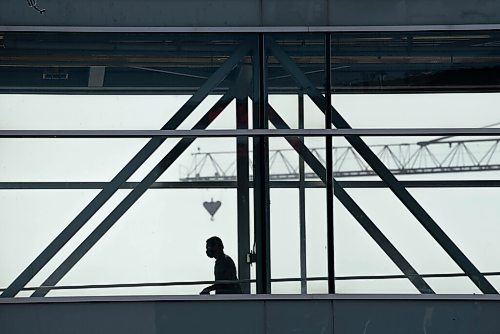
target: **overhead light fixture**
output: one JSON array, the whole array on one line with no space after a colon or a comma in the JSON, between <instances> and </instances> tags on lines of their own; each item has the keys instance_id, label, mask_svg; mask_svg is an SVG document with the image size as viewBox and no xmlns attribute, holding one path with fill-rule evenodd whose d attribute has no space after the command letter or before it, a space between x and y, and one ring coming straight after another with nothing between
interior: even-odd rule
<instances>
[{"instance_id":1,"label":"overhead light fixture","mask_svg":"<svg viewBox=\"0 0 500 334\"><path fill-rule=\"evenodd\" d=\"M69 76L68 73L60 72L52 72L50 73L43 73L43 74L42 78L45 80L67 80Z\"/></svg>"}]
</instances>

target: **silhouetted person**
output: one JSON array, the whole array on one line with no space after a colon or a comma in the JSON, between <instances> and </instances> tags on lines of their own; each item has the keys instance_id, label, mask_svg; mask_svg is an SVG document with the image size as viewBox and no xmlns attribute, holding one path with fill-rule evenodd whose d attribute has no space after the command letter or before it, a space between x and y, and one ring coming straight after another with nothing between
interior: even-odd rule
<instances>
[{"instance_id":1,"label":"silhouetted person","mask_svg":"<svg viewBox=\"0 0 500 334\"><path fill-rule=\"evenodd\" d=\"M233 281L238 279L235 265L232 259L223 252L224 247L221 239L215 236L210 238L206 242L206 253L208 257L216 259L214 270L215 278L216 283L205 288L199 294L209 294L212 290L217 294L242 294L239 283L217 283L219 281Z\"/></svg>"}]
</instances>

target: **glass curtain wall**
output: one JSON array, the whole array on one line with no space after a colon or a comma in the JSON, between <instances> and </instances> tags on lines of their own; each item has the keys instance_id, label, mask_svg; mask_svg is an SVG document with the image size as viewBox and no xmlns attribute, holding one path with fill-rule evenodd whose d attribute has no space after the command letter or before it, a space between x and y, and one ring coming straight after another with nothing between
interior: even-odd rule
<instances>
[{"instance_id":1,"label":"glass curtain wall","mask_svg":"<svg viewBox=\"0 0 500 334\"><path fill-rule=\"evenodd\" d=\"M498 75L498 33L489 31L457 32L194 34L5 34L0 55L0 231L5 240L0 246L0 297L112 295L194 295L240 287L229 292L248 294L384 293L498 293L496 205L499 163L496 105L500 102ZM214 236L222 239L224 256L218 241L212 258L207 257L206 240ZM338 135L334 130L379 130L379 135ZM466 135L458 130L465 128L491 133ZM414 134L414 129L427 129L429 133ZM395 129L408 130L393 136ZM137 131L157 131L140 135Z\"/></svg>"}]
</instances>

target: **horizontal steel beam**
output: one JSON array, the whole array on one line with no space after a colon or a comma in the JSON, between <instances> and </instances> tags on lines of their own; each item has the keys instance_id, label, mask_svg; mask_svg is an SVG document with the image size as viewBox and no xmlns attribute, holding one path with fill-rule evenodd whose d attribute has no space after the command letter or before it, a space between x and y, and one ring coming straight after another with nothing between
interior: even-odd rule
<instances>
[{"instance_id":1,"label":"horizontal steel beam","mask_svg":"<svg viewBox=\"0 0 500 334\"><path fill-rule=\"evenodd\" d=\"M368 128L370 129L278 129L222 130L0 130L0 138L150 138L157 137L161 138L202 137L249 137L266 136L273 137L296 136L315 137L334 136L338 137L347 136L487 136L500 135L500 128L393 128L379 129Z\"/></svg>"},{"instance_id":2,"label":"horizontal steel beam","mask_svg":"<svg viewBox=\"0 0 500 334\"><path fill-rule=\"evenodd\" d=\"M40 189L49 190L70 189L77 190L100 189L104 188L109 184L106 182L66 182L0 182L0 190L27 190ZM493 188L500 187L500 180L415 180L413 181L399 181L405 188ZM165 182L156 182L151 185L150 189L203 189L207 188L216 189L226 189L237 188L236 181L169 181ZM338 180L337 183L344 188L388 188L387 184L382 181L371 181L367 180L359 181L344 181ZM269 181L270 188L299 188L301 181L286 180L281 181ZM304 188L324 188L325 186L322 181L304 181ZM138 184L138 182L124 182L119 189L134 189ZM248 185L251 189L253 186L253 182L249 181Z\"/></svg>"},{"instance_id":3,"label":"horizontal steel beam","mask_svg":"<svg viewBox=\"0 0 500 334\"><path fill-rule=\"evenodd\" d=\"M351 32L416 32L439 31L470 31L493 30L500 30L500 24L496 23L489 24L420 24L410 25L406 24L392 25L347 25L313 26L304 25L290 26L246 26L220 27L203 26L198 27L188 26L167 27L163 26L159 27L149 26L144 27L138 26L131 27L85 26L79 26L75 25L69 26L24 25L0 25L0 32L43 32L98 33L313 33L330 32L334 33Z\"/></svg>"},{"instance_id":4,"label":"horizontal steel beam","mask_svg":"<svg viewBox=\"0 0 500 334\"><path fill-rule=\"evenodd\" d=\"M0 190L31 190L36 189L43 190L66 190L70 189L77 190L100 189L104 188L109 184L106 182L63 182L0 182ZM500 180L415 180L411 181L399 181L405 188L495 188L500 187ZM150 189L203 189L207 188L216 189L226 189L237 188L236 181L169 181L165 182L156 182L151 185ZM344 188L388 188L387 184L382 181L372 181L366 180L358 181L354 180L350 181L346 181L338 180L337 183ZM301 181L285 180L280 181L269 181L270 188L299 188ZM304 188L324 188L325 186L322 181L304 181ZM124 182L119 189L134 189L138 184L138 182ZM253 182L249 180L248 187L253 188Z\"/></svg>"},{"instance_id":5,"label":"horizontal steel beam","mask_svg":"<svg viewBox=\"0 0 500 334\"><path fill-rule=\"evenodd\" d=\"M55 303L84 303L129 302L142 302L151 301L155 302L170 301L204 301L208 300L219 301L268 301L273 300L277 301L302 300L361 300L368 301L372 300L401 301L405 300L410 301L485 301L500 302L500 295L463 294L375 294L359 293L361 294L279 294L259 295L255 294L227 295L159 295L117 296L83 296L40 298L6 298L0 299L0 304L14 305L37 304L47 305Z\"/></svg>"}]
</instances>

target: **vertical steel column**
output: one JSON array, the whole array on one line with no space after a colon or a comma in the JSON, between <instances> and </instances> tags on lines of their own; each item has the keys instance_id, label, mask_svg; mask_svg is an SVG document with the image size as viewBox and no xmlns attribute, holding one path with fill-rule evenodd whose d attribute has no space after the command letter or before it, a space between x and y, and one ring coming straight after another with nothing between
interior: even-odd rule
<instances>
[{"instance_id":1,"label":"vertical steel column","mask_svg":"<svg viewBox=\"0 0 500 334\"><path fill-rule=\"evenodd\" d=\"M237 176L237 211L238 255L238 272L240 280L249 280L241 284L243 294L250 294L250 265L246 260L246 256L249 252L250 248L250 232L249 209L249 158L248 137L236 137L236 154ZM248 129L248 93L239 91L236 98L236 125L237 129Z\"/></svg>"},{"instance_id":2,"label":"vertical steel column","mask_svg":"<svg viewBox=\"0 0 500 334\"><path fill-rule=\"evenodd\" d=\"M327 212L327 245L328 257L328 289L329 293L335 293L334 241L334 214L333 207L334 195L333 190L332 141L332 136L326 136L326 190ZM331 96L331 33L325 33L325 98L325 129L332 129Z\"/></svg>"},{"instance_id":3,"label":"vertical steel column","mask_svg":"<svg viewBox=\"0 0 500 334\"><path fill-rule=\"evenodd\" d=\"M299 154L299 218L300 252L300 262L301 284L301 294L307 294L307 277L306 234L305 199L305 168L304 159ZM304 129L304 95L301 91L298 96L298 119L299 129ZM299 137L302 142L304 137Z\"/></svg>"},{"instance_id":4,"label":"vertical steel column","mask_svg":"<svg viewBox=\"0 0 500 334\"><path fill-rule=\"evenodd\" d=\"M269 174L268 137L254 137L253 141L254 163L253 169L254 187L254 216L256 251L256 272L257 294L267 294L271 293L270 250L270 242L269 181ZM267 101L267 92L266 73L267 65L265 47L264 34L260 32L259 36L257 53L254 53L254 93L253 116L253 127L256 129L268 129Z\"/></svg>"}]
</instances>

